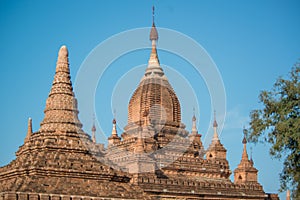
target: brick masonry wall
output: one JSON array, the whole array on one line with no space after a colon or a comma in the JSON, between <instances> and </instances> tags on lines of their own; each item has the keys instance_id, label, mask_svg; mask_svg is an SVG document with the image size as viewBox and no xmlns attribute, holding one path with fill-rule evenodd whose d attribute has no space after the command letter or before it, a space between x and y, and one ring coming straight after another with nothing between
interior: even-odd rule
<instances>
[{"instance_id":1,"label":"brick masonry wall","mask_svg":"<svg viewBox=\"0 0 300 200\"><path fill-rule=\"evenodd\" d=\"M13 192L7 192L3 193L0 193L0 200L109 200L107 199L113 200L122 199L120 198L112 198L98 197L84 196L68 195L50 194L29 193L25 193L17 192L18 193Z\"/></svg>"}]
</instances>

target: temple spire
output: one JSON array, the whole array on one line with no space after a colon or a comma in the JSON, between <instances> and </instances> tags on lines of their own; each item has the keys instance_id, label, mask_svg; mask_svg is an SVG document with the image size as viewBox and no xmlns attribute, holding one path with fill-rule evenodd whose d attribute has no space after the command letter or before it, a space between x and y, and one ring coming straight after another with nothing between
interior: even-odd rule
<instances>
[{"instance_id":1,"label":"temple spire","mask_svg":"<svg viewBox=\"0 0 300 200\"><path fill-rule=\"evenodd\" d=\"M150 40L152 41L152 45L154 40L154 45L155 43L158 39L158 32L157 32L154 20L154 15L155 17L154 13L154 9L155 9L153 5L152 10L152 26L150 34Z\"/></svg>"},{"instance_id":2,"label":"temple spire","mask_svg":"<svg viewBox=\"0 0 300 200\"><path fill-rule=\"evenodd\" d=\"M114 136L117 136L118 138L116 123L116 110L114 110L114 117L112 123L113 123L112 134L110 135Z\"/></svg>"},{"instance_id":3,"label":"temple spire","mask_svg":"<svg viewBox=\"0 0 300 200\"><path fill-rule=\"evenodd\" d=\"M93 123L91 131L92 131L92 139L93 143L96 143L96 131L95 120L95 116L93 116Z\"/></svg>"},{"instance_id":4,"label":"temple spire","mask_svg":"<svg viewBox=\"0 0 300 200\"><path fill-rule=\"evenodd\" d=\"M117 143L121 141L121 138L118 136L117 131L116 123L117 123L115 118L113 118L112 124L113 124L111 136L108 138L108 145L110 146Z\"/></svg>"},{"instance_id":5,"label":"temple spire","mask_svg":"<svg viewBox=\"0 0 300 200\"><path fill-rule=\"evenodd\" d=\"M214 118L213 127L214 133L211 144L209 146L207 151L206 152L206 158L209 160L213 159L214 160L225 160L227 163L226 156L226 151L228 151L224 148L223 143L222 145L218 136L217 129L218 126L216 118L216 113L214 110ZM230 175L229 173L228 177Z\"/></svg>"},{"instance_id":6,"label":"temple spire","mask_svg":"<svg viewBox=\"0 0 300 200\"><path fill-rule=\"evenodd\" d=\"M216 120L216 111L214 111L214 117L213 128L214 132L213 139L212 138L213 142L218 141L219 141L219 139L217 131L218 124Z\"/></svg>"},{"instance_id":7,"label":"temple spire","mask_svg":"<svg viewBox=\"0 0 300 200\"><path fill-rule=\"evenodd\" d=\"M257 175L258 171L253 165L253 161L249 160L247 152L247 142L246 135L247 131L244 127L243 131L244 135L242 142L243 144L243 149L242 158L236 169L234 171L234 183L239 183L237 184L244 183L251 183L249 184L257 183Z\"/></svg>"},{"instance_id":8,"label":"temple spire","mask_svg":"<svg viewBox=\"0 0 300 200\"><path fill-rule=\"evenodd\" d=\"M147 68L145 73L145 77L152 77L154 76L159 77L163 77L164 75L163 69L161 68L157 52L156 44L158 39L158 33L155 25L154 18L154 6L152 12L153 17L153 21L150 33L150 38L152 46L152 48Z\"/></svg>"},{"instance_id":9,"label":"temple spire","mask_svg":"<svg viewBox=\"0 0 300 200\"><path fill-rule=\"evenodd\" d=\"M27 134L25 140L26 141L28 141L30 138L32 134L32 119L30 118L29 117L28 122Z\"/></svg>"},{"instance_id":10,"label":"temple spire","mask_svg":"<svg viewBox=\"0 0 300 200\"><path fill-rule=\"evenodd\" d=\"M116 123L116 119L114 118L112 122L113 123L112 134L110 135L115 136L119 136L117 134Z\"/></svg>"},{"instance_id":11,"label":"temple spire","mask_svg":"<svg viewBox=\"0 0 300 200\"><path fill-rule=\"evenodd\" d=\"M154 20L155 12L155 8L153 4L152 9L152 17L153 27L154 25Z\"/></svg>"},{"instance_id":12,"label":"temple spire","mask_svg":"<svg viewBox=\"0 0 300 200\"><path fill-rule=\"evenodd\" d=\"M46 106L44 111L45 115L40 127L39 132L59 132L64 133L68 132L83 133L82 128L81 130L82 125L78 118L77 101L73 92L73 89L70 77L69 63L68 56L68 50L66 46L62 46L59 51L57 61L56 67L56 71L50 92L46 102Z\"/></svg>"},{"instance_id":13,"label":"temple spire","mask_svg":"<svg viewBox=\"0 0 300 200\"><path fill-rule=\"evenodd\" d=\"M198 133L197 126L196 127L196 123L195 110L192 118L192 134L194 135Z\"/></svg>"},{"instance_id":14,"label":"temple spire","mask_svg":"<svg viewBox=\"0 0 300 200\"><path fill-rule=\"evenodd\" d=\"M247 145L246 134L246 129L243 130L244 136L242 141L243 145L243 148L242 161L248 161L248 157L246 143Z\"/></svg>"}]
</instances>

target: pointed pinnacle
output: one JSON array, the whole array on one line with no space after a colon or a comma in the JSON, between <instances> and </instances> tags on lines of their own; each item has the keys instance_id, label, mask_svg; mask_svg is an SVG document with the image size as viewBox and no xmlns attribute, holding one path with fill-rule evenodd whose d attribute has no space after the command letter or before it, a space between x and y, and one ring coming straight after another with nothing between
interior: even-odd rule
<instances>
[{"instance_id":1,"label":"pointed pinnacle","mask_svg":"<svg viewBox=\"0 0 300 200\"><path fill-rule=\"evenodd\" d=\"M152 9L152 21L154 25L154 20L155 12L155 8L153 4Z\"/></svg>"},{"instance_id":2,"label":"pointed pinnacle","mask_svg":"<svg viewBox=\"0 0 300 200\"><path fill-rule=\"evenodd\" d=\"M95 114L93 114L93 122L91 131L94 132L96 132L95 119Z\"/></svg>"},{"instance_id":3,"label":"pointed pinnacle","mask_svg":"<svg viewBox=\"0 0 300 200\"><path fill-rule=\"evenodd\" d=\"M248 143L247 142L246 135L247 133L247 131L244 126L243 131L244 136L242 142L244 144Z\"/></svg>"},{"instance_id":4,"label":"pointed pinnacle","mask_svg":"<svg viewBox=\"0 0 300 200\"><path fill-rule=\"evenodd\" d=\"M152 27L150 33L150 39L151 41L155 41L158 40L158 33L155 26L154 17L154 5L152 8L152 18L153 22L152 23Z\"/></svg>"},{"instance_id":5,"label":"pointed pinnacle","mask_svg":"<svg viewBox=\"0 0 300 200\"><path fill-rule=\"evenodd\" d=\"M113 124L112 130L112 134L110 135L114 136L117 136L118 137L116 123L116 119L114 118L112 122Z\"/></svg>"},{"instance_id":6,"label":"pointed pinnacle","mask_svg":"<svg viewBox=\"0 0 300 200\"><path fill-rule=\"evenodd\" d=\"M64 45L62 46L61 47L58 54L58 63L68 63L68 50L66 46Z\"/></svg>"},{"instance_id":7,"label":"pointed pinnacle","mask_svg":"<svg viewBox=\"0 0 300 200\"><path fill-rule=\"evenodd\" d=\"M213 127L218 127L218 125L216 119L216 111L214 111L214 118Z\"/></svg>"},{"instance_id":8,"label":"pointed pinnacle","mask_svg":"<svg viewBox=\"0 0 300 200\"><path fill-rule=\"evenodd\" d=\"M246 143L242 143L244 144L242 156L242 161L248 161L249 160L248 157L247 148Z\"/></svg>"},{"instance_id":9,"label":"pointed pinnacle","mask_svg":"<svg viewBox=\"0 0 300 200\"><path fill-rule=\"evenodd\" d=\"M192 121L196 121L195 110L194 106L193 108L193 116Z\"/></svg>"},{"instance_id":10,"label":"pointed pinnacle","mask_svg":"<svg viewBox=\"0 0 300 200\"><path fill-rule=\"evenodd\" d=\"M33 134L32 133L32 120L30 117L28 120L28 129L27 133Z\"/></svg>"},{"instance_id":11,"label":"pointed pinnacle","mask_svg":"<svg viewBox=\"0 0 300 200\"><path fill-rule=\"evenodd\" d=\"M195 133L193 134L198 133L197 127L196 124L196 119L195 115L193 115L192 122L192 134Z\"/></svg>"},{"instance_id":12,"label":"pointed pinnacle","mask_svg":"<svg viewBox=\"0 0 300 200\"><path fill-rule=\"evenodd\" d=\"M25 140L26 141L28 141L32 134L32 120L30 117L28 120L28 125L27 134Z\"/></svg>"},{"instance_id":13,"label":"pointed pinnacle","mask_svg":"<svg viewBox=\"0 0 300 200\"><path fill-rule=\"evenodd\" d=\"M57 131L68 132L82 132L82 125L78 118L77 101L74 94L72 84L70 77L70 73L68 59L68 51L66 46L62 46L59 51L57 61L56 67L56 71L50 92L48 97L46 101L46 106L44 112L45 114L39 130L41 132L53 132Z\"/></svg>"}]
</instances>

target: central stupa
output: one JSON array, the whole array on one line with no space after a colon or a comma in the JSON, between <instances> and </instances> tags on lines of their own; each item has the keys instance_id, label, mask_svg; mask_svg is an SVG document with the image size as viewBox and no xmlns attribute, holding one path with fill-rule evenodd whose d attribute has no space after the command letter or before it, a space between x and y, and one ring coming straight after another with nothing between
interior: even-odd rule
<instances>
[{"instance_id":1,"label":"central stupa","mask_svg":"<svg viewBox=\"0 0 300 200\"><path fill-rule=\"evenodd\" d=\"M145 73L140 82L137 88L134 92L130 100L128 108L128 124L125 128L125 131L129 134L137 131L135 130L142 126L147 126L151 125L153 126L162 125L177 128L184 126L181 122L181 112L180 103L162 68L161 68L157 52L156 44L158 39L158 35L154 21L150 33L150 39L152 43L152 49L148 63Z\"/></svg>"}]
</instances>

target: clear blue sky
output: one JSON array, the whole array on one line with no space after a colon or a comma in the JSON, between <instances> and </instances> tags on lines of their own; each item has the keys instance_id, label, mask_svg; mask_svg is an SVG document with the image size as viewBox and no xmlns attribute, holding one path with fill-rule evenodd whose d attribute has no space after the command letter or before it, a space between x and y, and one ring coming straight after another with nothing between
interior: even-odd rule
<instances>
[{"instance_id":1,"label":"clear blue sky","mask_svg":"<svg viewBox=\"0 0 300 200\"><path fill-rule=\"evenodd\" d=\"M156 23L158 27L169 28L183 33L197 41L210 55L218 67L224 83L227 97L227 115L224 128L220 139L227 149L230 166L232 172L240 161L242 150L242 127L247 125L249 113L252 109L259 108L258 97L260 90L270 89L278 76L285 76L300 56L300 2L287 0L277 1L258 0L254 1L218 1L210 0L178 1L174 0L154 1L137 0L125 1L102 1L98 0L80 1L71 0L67 1L40 1L36 0L20 1L0 0L0 46L1 76L0 83L1 101L0 105L1 115L0 166L4 165L14 159L14 154L25 138L28 117L32 117L34 130L38 130L39 124L42 120L45 101L49 92L54 75L57 52L61 45L66 44L69 49L71 72L73 82L82 63L92 49L112 35L134 28L146 27L151 25L151 8L154 3L156 7ZM263 144L259 144L253 147L253 155L255 166L259 171L259 181L267 192L276 192L279 186L279 178L278 174L281 170L281 163L270 158L268 152L268 147ZM149 51L142 51L124 58L119 61L129 67L147 63ZM111 130L112 112L102 112L101 107L96 105L97 118L103 119L103 127L104 135L108 135ZM199 132L205 132L211 117L211 112L200 106L200 121L198 126ZM176 65L175 58L163 52L159 52L161 63L171 67ZM182 107L183 112L188 111L182 119L190 130L192 107ZM84 129L90 133L91 120L84 124ZM124 117L120 114L118 121L126 121ZM203 97L208 92L203 87ZM171 80L171 75L170 80L172 85L177 80ZM101 97L96 97L96 101L101 101ZM199 85L203 84L203 80L199 80ZM98 140L103 140L102 136L98 136ZM179 96L180 100L187 97ZM207 101L204 97L202 103ZM141 74L136 81L140 80Z\"/></svg>"}]
</instances>

